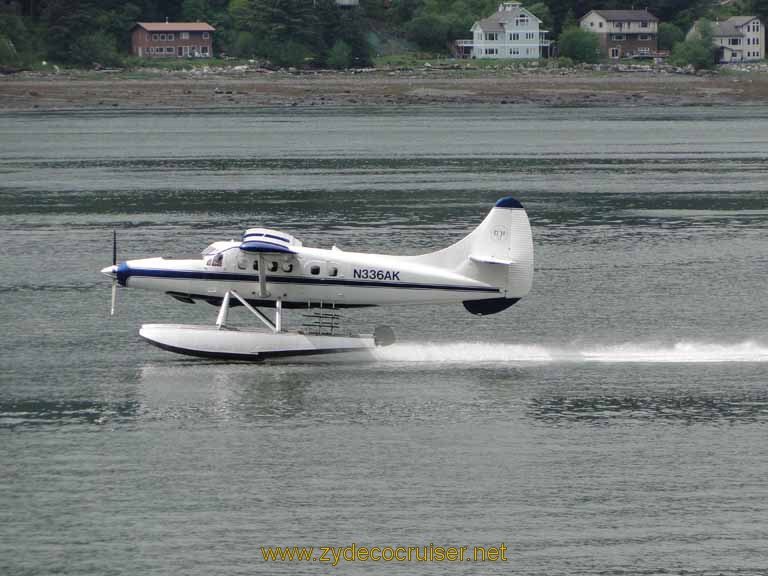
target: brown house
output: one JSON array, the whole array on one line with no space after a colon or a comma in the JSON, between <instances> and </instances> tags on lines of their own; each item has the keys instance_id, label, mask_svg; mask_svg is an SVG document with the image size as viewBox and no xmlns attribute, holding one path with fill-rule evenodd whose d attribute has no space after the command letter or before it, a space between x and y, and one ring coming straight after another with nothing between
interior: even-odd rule
<instances>
[{"instance_id":1,"label":"brown house","mask_svg":"<svg viewBox=\"0 0 768 576\"><path fill-rule=\"evenodd\" d=\"M602 57L612 59L655 56L658 51L658 18L646 10L592 10L580 19L581 28L598 34L600 41L600 48Z\"/></svg>"},{"instance_id":2,"label":"brown house","mask_svg":"<svg viewBox=\"0 0 768 576\"><path fill-rule=\"evenodd\" d=\"M141 58L202 57L212 57L212 38L215 28L206 23L196 22L165 23L147 22L137 22L132 30L131 41L131 53Z\"/></svg>"}]
</instances>

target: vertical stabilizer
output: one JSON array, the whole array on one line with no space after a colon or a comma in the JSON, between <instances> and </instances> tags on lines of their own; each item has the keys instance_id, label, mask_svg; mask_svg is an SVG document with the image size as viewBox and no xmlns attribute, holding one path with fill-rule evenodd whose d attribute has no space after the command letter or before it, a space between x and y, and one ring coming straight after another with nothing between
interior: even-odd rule
<instances>
[{"instance_id":1,"label":"vertical stabilizer","mask_svg":"<svg viewBox=\"0 0 768 576\"><path fill-rule=\"evenodd\" d=\"M497 201L494 207L480 225L467 236L453 245L439 251L419 257L422 262L443 268L447 268L471 278L500 288L504 294L504 299L518 299L528 294L532 286L534 261L531 228L526 212L521 203L512 197L506 197Z\"/></svg>"}]
</instances>

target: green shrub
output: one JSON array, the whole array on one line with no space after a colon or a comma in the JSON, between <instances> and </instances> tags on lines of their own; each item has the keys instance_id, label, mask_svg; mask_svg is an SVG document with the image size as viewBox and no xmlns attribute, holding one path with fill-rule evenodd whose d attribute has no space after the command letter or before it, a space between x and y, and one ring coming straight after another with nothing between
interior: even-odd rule
<instances>
[{"instance_id":1,"label":"green shrub","mask_svg":"<svg viewBox=\"0 0 768 576\"><path fill-rule=\"evenodd\" d=\"M597 34L577 27L570 27L563 32L559 38L559 51L561 56L569 58L575 62L596 63L599 59L599 38Z\"/></svg>"},{"instance_id":2,"label":"green shrub","mask_svg":"<svg viewBox=\"0 0 768 576\"><path fill-rule=\"evenodd\" d=\"M76 64L85 65L90 65L97 63L103 66L118 66L122 65L122 60L117 50L115 38L111 35L102 31L91 34L82 36L74 40L70 48L70 61Z\"/></svg>"},{"instance_id":3,"label":"green shrub","mask_svg":"<svg viewBox=\"0 0 768 576\"><path fill-rule=\"evenodd\" d=\"M673 47L684 40L684 34L682 30L673 24L667 23L666 22L659 24L658 40L658 48L661 50L672 50Z\"/></svg>"},{"instance_id":4,"label":"green shrub","mask_svg":"<svg viewBox=\"0 0 768 576\"><path fill-rule=\"evenodd\" d=\"M690 65L697 69L711 69L715 67L714 48L712 44L701 39L692 39L687 41L676 43L668 60L670 64L677 66L685 66Z\"/></svg>"},{"instance_id":5,"label":"green shrub","mask_svg":"<svg viewBox=\"0 0 768 576\"><path fill-rule=\"evenodd\" d=\"M12 41L8 38L1 34L0 35L0 65L11 66L16 66L19 62L19 56Z\"/></svg>"},{"instance_id":6,"label":"green shrub","mask_svg":"<svg viewBox=\"0 0 768 576\"><path fill-rule=\"evenodd\" d=\"M350 67L351 63L352 52L350 47L344 40L337 40L329 52L326 61L327 65L336 69L345 69Z\"/></svg>"},{"instance_id":7,"label":"green shrub","mask_svg":"<svg viewBox=\"0 0 768 576\"><path fill-rule=\"evenodd\" d=\"M271 46L268 50L268 57L271 62L277 66L284 67L302 67L310 63L314 59L314 55L310 49L302 44L294 41L290 41L281 46Z\"/></svg>"},{"instance_id":8,"label":"green shrub","mask_svg":"<svg viewBox=\"0 0 768 576\"><path fill-rule=\"evenodd\" d=\"M408 38L417 44L422 48L428 50L445 51L449 33L451 26L450 22L443 18L430 14L425 14L415 18L406 25L405 28Z\"/></svg>"}]
</instances>

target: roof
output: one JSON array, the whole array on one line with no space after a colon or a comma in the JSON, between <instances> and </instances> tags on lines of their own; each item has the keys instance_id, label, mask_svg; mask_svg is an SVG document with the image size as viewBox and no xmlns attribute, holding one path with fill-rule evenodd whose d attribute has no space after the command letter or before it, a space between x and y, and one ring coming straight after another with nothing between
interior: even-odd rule
<instances>
[{"instance_id":1,"label":"roof","mask_svg":"<svg viewBox=\"0 0 768 576\"><path fill-rule=\"evenodd\" d=\"M477 21L473 26L479 26L485 32L504 32L504 24L514 22L514 19L522 14L534 18L541 24L541 20L532 13L525 9L514 6L510 9L504 10L499 10L490 16L486 18Z\"/></svg>"},{"instance_id":2,"label":"roof","mask_svg":"<svg viewBox=\"0 0 768 576\"><path fill-rule=\"evenodd\" d=\"M658 18L646 10L593 10L593 12L598 14L609 21L650 21L657 22Z\"/></svg>"},{"instance_id":3,"label":"roof","mask_svg":"<svg viewBox=\"0 0 768 576\"><path fill-rule=\"evenodd\" d=\"M150 32L210 32L215 31L214 27L206 23L200 22L177 22L173 23L161 22L137 22L136 25Z\"/></svg>"},{"instance_id":4,"label":"roof","mask_svg":"<svg viewBox=\"0 0 768 576\"><path fill-rule=\"evenodd\" d=\"M745 35L740 28L758 17L754 16L734 16L724 21L718 22L711 22L712 28L712 35L715 37L740 37ZM701 21L697 21L695 25L697 29Z\"/></svg>"}]
</instances>

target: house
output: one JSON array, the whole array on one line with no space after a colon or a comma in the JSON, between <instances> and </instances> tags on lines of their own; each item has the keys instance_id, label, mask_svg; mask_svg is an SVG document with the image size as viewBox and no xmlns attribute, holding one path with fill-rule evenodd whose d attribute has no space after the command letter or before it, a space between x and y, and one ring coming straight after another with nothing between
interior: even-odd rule
<instances>
[{"instance_id":1,"label":"house","mask_svg":"<svg viewBox=\"0 0 768 576\"><path fill-rule=\"evenodd\" d=\"M646 10L592 10L580 19L580 28L599 34L601 55L605 58L614 59L649 56L655 56L658 51L658 18Z\"/></svg>"},{"instance_id":2,"label":"house","mask_svg":"<svg viewBox=\"0 0 768 576\"><path fill-rule=\"evenodd\" d=\"M723 21L712 22L712 29L713 41L717 49L717 60L721 63L751 61L765 59L765 33L763 23L755 16L735 16ZM698 30L701 22L699 20L688 33L687 38L698 35Z\"/></svg>"},{"instance_id":3,"label":"house","mask_svg":"<svg viewBox=\"0 0 768 576\"><path fill-rule=\"evenodd\" d=\"M206 23L196 22L163 23L151 22L137 22L134 26L131 33L131 54L144 58L199 57L211 57L213 52L212 47L212 38L215 28Z\"/></svg>"},{"instance_id":4,"label":"house","mask_svg":"<svg viewBox=\"0 0 768 576\"><path fill-rule=\"evenodd\" d=\"M498 59L537 59L541 57L543 49L548 49L550 42L546 38L548 31L538 29L542 21L518 2L502 2L494 14L484 19L476 21L471 28L473 40L456 40L456 52L459 57Z\"/></svg>"}]
</instances>

